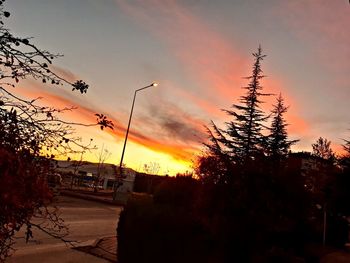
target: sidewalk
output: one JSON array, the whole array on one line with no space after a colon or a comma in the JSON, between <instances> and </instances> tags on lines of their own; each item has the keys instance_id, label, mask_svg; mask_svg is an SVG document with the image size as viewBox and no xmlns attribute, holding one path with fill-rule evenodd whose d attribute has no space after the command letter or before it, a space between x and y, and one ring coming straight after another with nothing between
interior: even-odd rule
<instances>
[{"instance_id":1,"label":"sidewalk","mask_svg":"<svg viewBox=\"0 0 350 263\"><path fill-rule=\"evenodd\" d=\"M94 244L89 245L85 246L75 247L74 249L105 259L111 262L117 262L117 240L116 236L112 236L110 237L106 237L96 240Z\"/></svg>"},{"instance_id":2,"label":"sidewalk","mask_svg":"<svg viewBox=\"0 0 350 263\"><path fill-rule=\"evenodd\" d=\"M117 240L116 236L111 236L107 237L104 237L96 240L91 244L75 247L74 249L96 256L102 258L111 262L117 262ZM97 193L97 194L91 191L83 190L75 190L65 189L60 192L61 195L69 196L77 198L81 198L87 200L99 202L110 205L117 206L124 206L121 202L112 200L112 194Z\"/></svg>"}]
</instances>

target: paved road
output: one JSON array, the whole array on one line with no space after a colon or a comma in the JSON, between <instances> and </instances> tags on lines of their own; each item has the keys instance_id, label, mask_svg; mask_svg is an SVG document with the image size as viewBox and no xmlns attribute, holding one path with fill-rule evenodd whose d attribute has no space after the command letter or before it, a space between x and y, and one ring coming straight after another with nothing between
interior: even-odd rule
<instances>
[{"instance_id":1,"label":"paved road","mask_svg":"<svg viewBox=\"0 0 350 263\"><path fill-rule=\"evenodd\" d=\"M98 238L115 235L115 231L117 224L121 208L100 203L65 196L60 198L58 204L65 222L69 225L70 231L69 239L89 243L91 243ZM14 263L29 263L33 262L62 263L80 263L107 262L107 261L70 248L60 241L51 237L44 233L37 231L33 231L35 240L27 244L24 242L23 231L18 236L15 255L5 262Z\"/></svg>"}]
</instances>

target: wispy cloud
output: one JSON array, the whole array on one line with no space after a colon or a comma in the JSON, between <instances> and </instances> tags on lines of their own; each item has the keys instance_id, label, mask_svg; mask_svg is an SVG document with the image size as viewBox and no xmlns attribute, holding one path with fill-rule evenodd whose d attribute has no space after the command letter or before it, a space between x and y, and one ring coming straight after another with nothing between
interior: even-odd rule
<instances>
[{"instance_id":1,"label":"wispy cloud","mask_svg":"<svg viewBox=\"0 0 350 263\"><path fill-rule=\"evenodd\" d=\"M79 77L77 75L70 71L61 67L53 65L50 65L50 69L56 74L62 78L72 83L79 79Z\"/></svg>"},{"instance_id":2,"label":"wispy cloud","mask_svg":"<svg viewBox=\"0 0 350 263\"><path fill-rule=\"evenodd\" d=\"M180 96L197 106L211 118L225 119L225 115L219 109L235 103L237 98L244 92L241 88L247 84L247 80L242 78L250 74L250 67L252 60L250 54L246 54L242 55L234 43L209 27L204 20L194 14L179 1L169 0L156 0L144 1L138 0L134 1L116 0L116 2L120 8L162 41L177 57L188 72L190 72L200 88L199 92L193 89L176 89L176 95ZM288 91L288 87L287 83L275 76L264 78L263 82L266 92L278 94L281 90L289 104L293 102L292 113L288 116L297 115L297 106ZM304 132L308 126L299 118L294 117L289 120L298 122L293 124L293 130L300 128L300 132ZM273 96L265 98L266 103L264 106L268 111L274 101Z\"/></svg>"},{"instance_id":3,"label":"wispy cloud","mask_svg":"<svg viewBox=\"0 0 350 263\"><path fill-rule=\"evenodd\" d=\"M163 138L168 140L172 140L184 145L192 144L193 145L197 145L204 141L206 137L206 134L204 128L205 121L194 117L187 112L183 109L176 105L168 101L162 101L157 104L159 105L150 104L148 108L152 123L154 123L159 127L154 127L154 130L159 132L163 134Z\"/></svg>"},{"instance_id":4,"label":"wispy cloud","mask_svg":"<svg viewBox=\"0 0 350 263\"><path fill-rule=\"evenodd\" d=\"M195 16L187 9L176 1L168 0L132 1L116 0L119 7L132 17L138 21L156 36L163 40L165 43L184 65L188 71L192 73L203 86L201 88L207 88L207 95L212 94L212 91L220 92L223 96L232 96L236 92L234 87L240 87L239 82L244 74L242 65L247 65L247 59L236 51L233 43L227 43L225 39L217 33L205 26L205 22Z\"/></svg>"},{"instance_id":5,"label":"wispy cloud","mask_svg":"<svg viewBox=\"0 0 350 263\"><path fill-rule=\"evenodd\" d=\"M191 160L194 153L198 151L200 142L204 135L200 121L192 118L176 106L170 107L168 103L163 112L157 112L155 107L150 106L149 113L154 115L152 122L147 118L135 118L133 121L133 127L130 131L129 136L130 141L155 151L167 154L178 160ZM41 103L60 108L69 107L74 107L78 108L61 117L66 120L74 122L91 124L96 122L96 118L95 113L104 113L116 125L114 130L107 129L107 132L120 141L124 138L126 130L126 125L120 123L118 119L105 112L99 107L94 107L88 100L78 99L73 96L68 96L64 90L60 89L46 89L40 84L31 81L24 83L25 88L18 88L16 91L22 96L29 98L33 98L42 97ZM144 129L139 129L136 127L147 127ZM122 116L124 120L127 116Z\"/></svg>"},{"instance_id":6,"label":"wispy cloud","mask_svg":"<svg viewBox=\"0 0 350 263\"><path fill-rule=\"evenodd\" d=\"M350 67L350 51L349 47L350 43L349 24L350 24L349 5L348 1L327 1L308 0L304 1L282 1L275 11L281 19L290 29L290 33L294 34L303 41L309 44L312 53L314 58L318 59L318 64L328 71L331 71L335 82L343 86L346 93L348 90L348 86L344 87L345 84L348 83L348 70Z\"/></svg>"}]
</instances>

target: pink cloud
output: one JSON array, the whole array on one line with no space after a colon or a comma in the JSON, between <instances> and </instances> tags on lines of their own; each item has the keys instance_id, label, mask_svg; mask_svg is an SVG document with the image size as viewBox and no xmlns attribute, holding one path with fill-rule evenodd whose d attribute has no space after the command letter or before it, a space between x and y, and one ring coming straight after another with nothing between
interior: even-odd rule
<instances>
[{"instance_id":1,"label":"pink cloud","mask_svg":"<svg viewBox=\"0 0 350 263\"><path fill-rule=\"evenodd\" d=\"M349 3L346 1L329 1L308 0L304 1L283 1L275 10L275 14L279 16L286 24L290 28L290 32L296 35L302 41L310 44L310 50L318 61L316 62L326 69L331 71L335 82L340 85L344 86L349 80L347 71L350 67L350 51L349 47L350 43L349 24L350 26Z\"/></svg>"},{"instance_id":2,"label":"pink cloud","mask_svg":"<svg viewBox=\"0 0 350 263\"><path fill-rule=\"evenodd\" d=\"M220 98L222 102L230 105L237 102L237 98L245 92L240 88L247 84L247 80L242 77L250 75L250 67L252 60L250 54L241 55L233 43L229 41L223 36L211 29L206 25L205 21L192 13L177 1L171 0L166 0L136 1L116 0L116 2L121 9L157 37L163 41L178 58L189 73L190 72L201 88L200 92L181 89L179 88L174 91L177 95L197 106L211 118L225 119L225 114L219 110L226 105L220 104L213 104ZM264 92L278 94L282 91L287 103L293 105L290 116L296 116L297 114L298 105L288 92L288 84L284 81L276 76L266 77L263 81ZM294 117L290 120L297 122L293 126L293 131L300 127L304 133L307 128L305 121ZM275 100L273 96L265 98L264 108L269 111Z\"/></svg>"},{"instance_id":3,"label":"pink cloud","mask_svg":"<svg viewBox=\"0 0 350 263\"><path fill-rule=\"evenodd\" d=\"M167 154L178 160L191 160L195 152L199 151L199 140L185 132L190 131L201 135L202 140L204 135L202 122L188 115L174 105L171 107L168 103L162 115L154 116L152 125L145 120L134 118L131 130L130 129L129 138L130 141L155 151ZM78 100L71 96L61 96L59 92L55 89L45 89L42 85L35 82L27 81L23 84L25 88L20 87L15 89L16 93L23 97L31 98L43 97L38 103L44 105L48 105L59 108L72 107L78 108L67 113L61 117L69 122L88 124L96 123L96 118L95 113L101 113L101 110L88 103L88 101ZM107 115L109 120L113 121L115 128L114 130L106 129L107 132L119 140L123 140L126 132L126 125L120 123L118 119L114 118L110 114L102 112ZM150 132L145 129L138 130L137 127L150 127L154 128ZM162 123L167 119L173 122ZM124 120L129 116L122 116ZM171 119L166 116L172 115ZM76 127L79 131L79 126Z\"/></svg>"},{"instance_id":4,"label":"pink cloud","mask_svg":"<svg viewBox=\"0 0 350 263\"><path fill-rule=\"evenodd\" d=\"M194 15L188 10L175 1L169 0L160 1L156 0L146 1L134 1L133 3L123 0L116 0L119 7L132 17L138 21L156 36L163 40L170 49L172 53L176 55L186 68L197 80L203 87L207 89L207 93L211 94L214 90L225 96L231 96L238 93L236 87L240 87L239 82L245 74L242 65L247 65L248 62L245 56L239 54L232 43L228 43L222 36L205 26L205 22Z\"/></svg>"}]
</instances>

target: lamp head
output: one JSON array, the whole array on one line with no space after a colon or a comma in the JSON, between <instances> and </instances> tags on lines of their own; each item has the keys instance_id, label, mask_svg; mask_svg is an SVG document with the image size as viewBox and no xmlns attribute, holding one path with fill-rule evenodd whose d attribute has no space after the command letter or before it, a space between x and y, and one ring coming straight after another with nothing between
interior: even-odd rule
<instances>
[{"instance_id":1,"label":"lamp head","mask_svg":"<svg viewBox=\"0 0 350 263\"><path fill-rule=\"evenodd\" d=\"M150 85L155 87L159 85L157 84L159 83L155 82Z\"/></svg>"}]
</instances>

